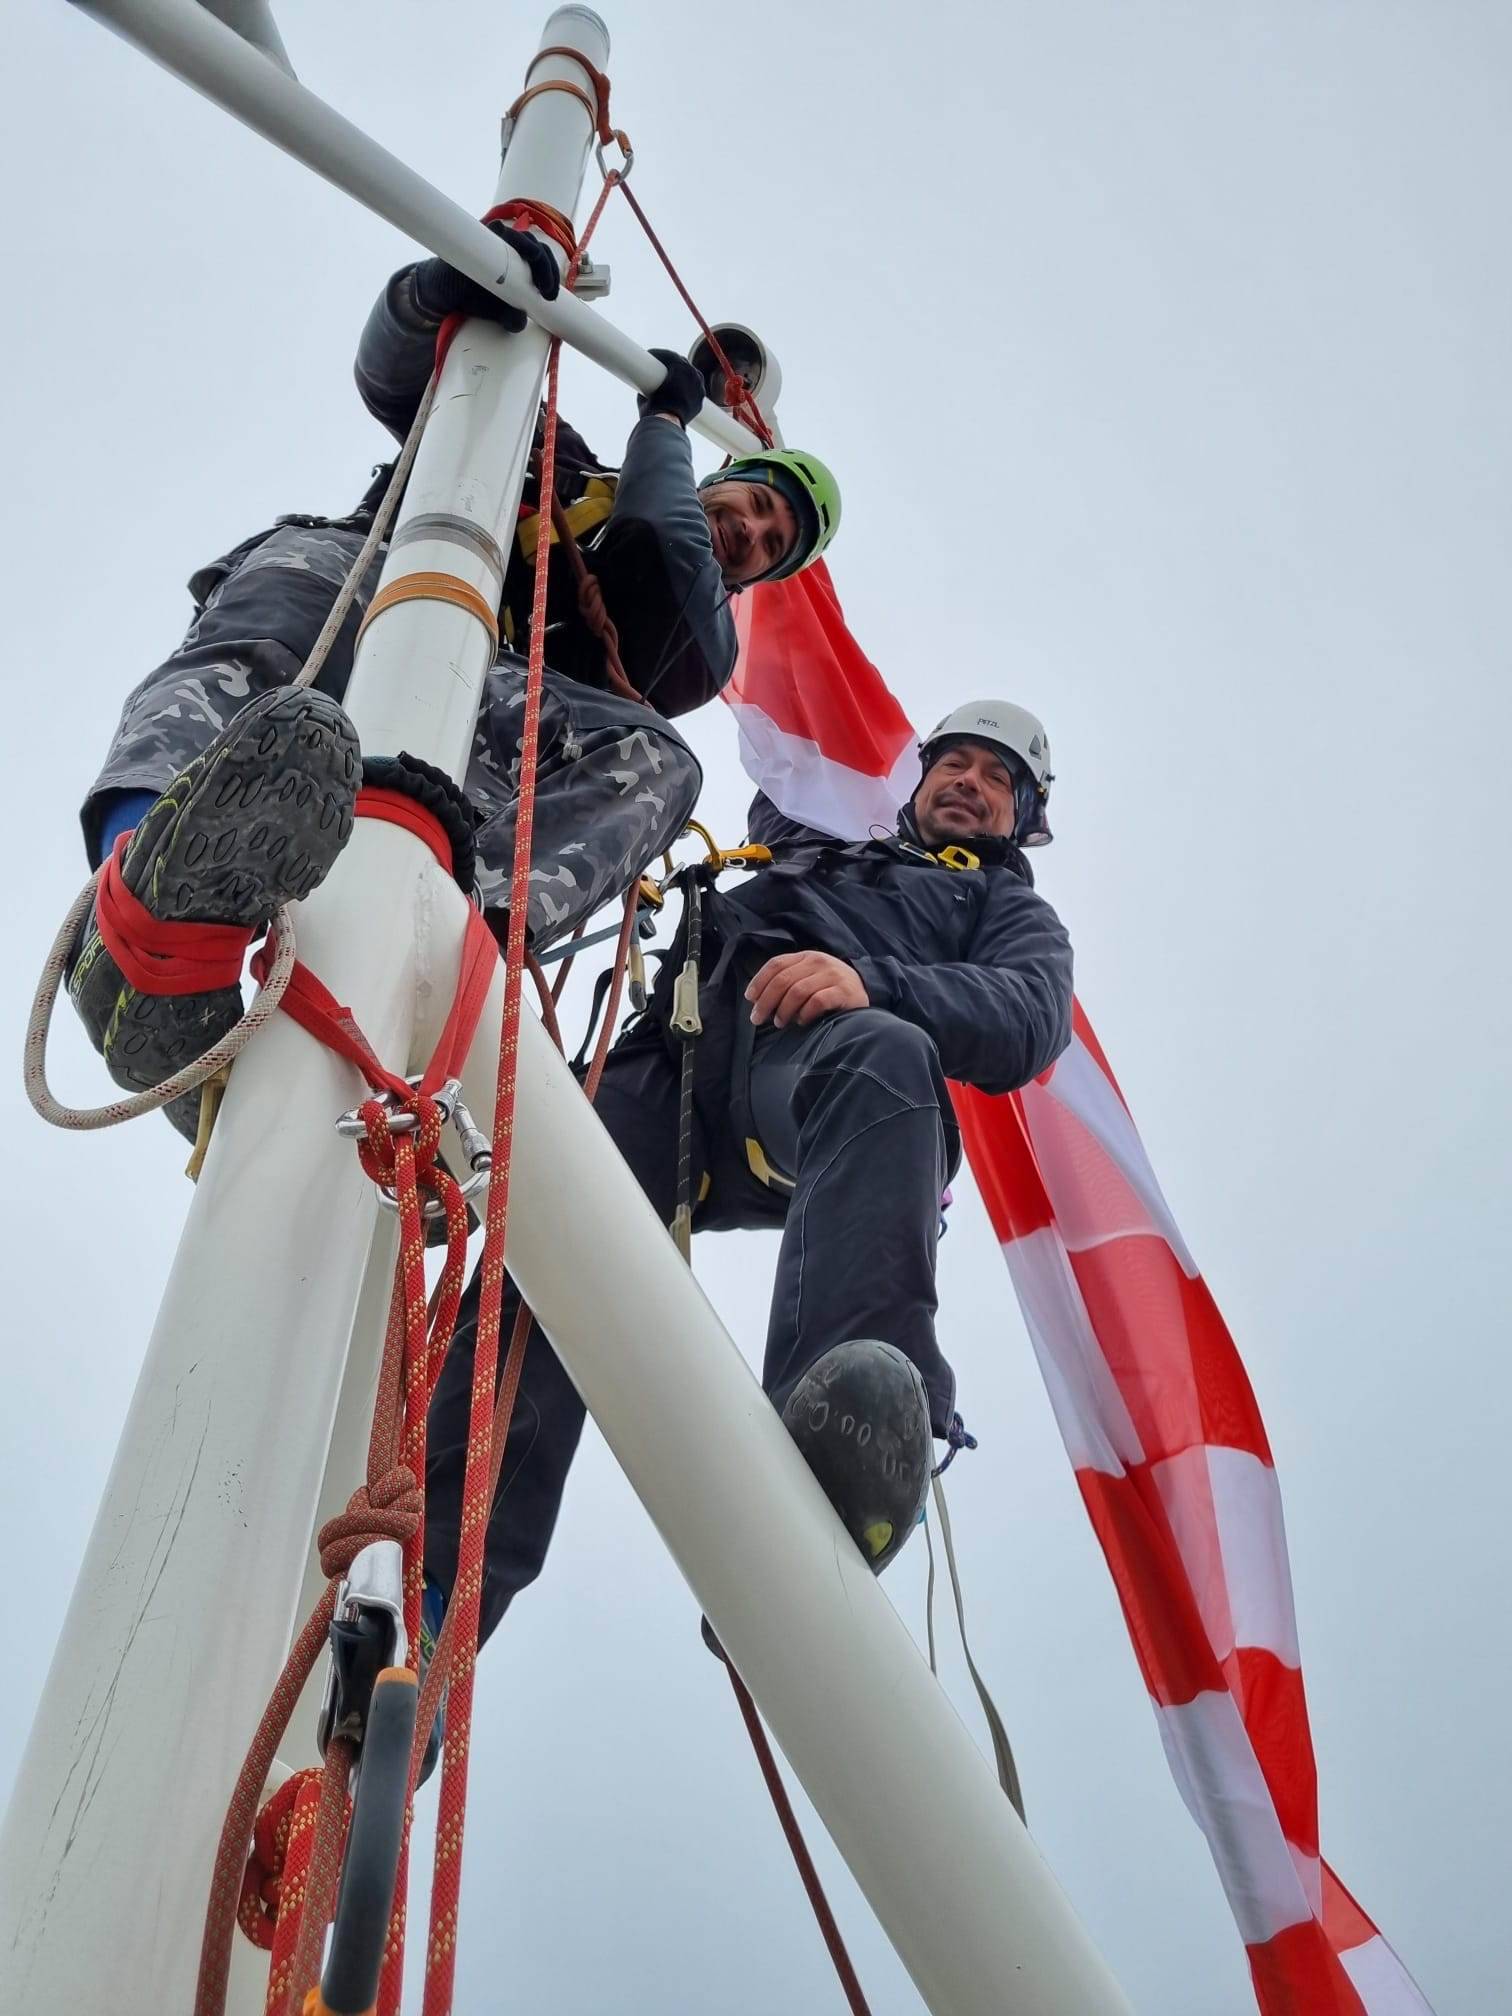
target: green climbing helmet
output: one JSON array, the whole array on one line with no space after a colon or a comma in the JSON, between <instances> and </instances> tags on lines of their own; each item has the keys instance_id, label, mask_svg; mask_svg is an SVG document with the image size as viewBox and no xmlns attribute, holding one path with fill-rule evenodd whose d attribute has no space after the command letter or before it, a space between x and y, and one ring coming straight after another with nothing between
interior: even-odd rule
<instances>
[{"instance_id":1,"label":"green climbing helmet","mask_svg":"<svg viewBox=\"0 0 1512 2016\"><path fill-rule=\"evenodd\" d=\"M703 480L698 487L705 490L725 481L762 482L777 490L790 502L798 521L799 535L793 549L757 580L765 581L786 578L798 573L822 556L838 529L841 513L841 494L832 472L814 456L801 451L774 448L763 452L735 458Z\"/></svg>"}]
</instances>

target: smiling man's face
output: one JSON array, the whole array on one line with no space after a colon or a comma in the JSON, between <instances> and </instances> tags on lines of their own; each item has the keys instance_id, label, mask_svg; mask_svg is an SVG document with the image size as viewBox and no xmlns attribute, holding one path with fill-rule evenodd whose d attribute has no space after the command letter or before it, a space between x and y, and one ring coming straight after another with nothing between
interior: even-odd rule
<instances>
[{"instance_id":1,"label":"smiling man's face","mask_svg":"<svg viewBox=\"0 0 1512 2016\"><path fill-rule=\"evenodd\" d=\"M716 558L726 582L733 587L746 584L769 571L789 553L799 537L799 526L793 506L781 492L765 483L734 479L706 485L700 490L700 500L708 517Z\"/></svg>"},{"instance_id":2,"label":"smiling man's face","mask_svg":"<svg viewBox=\"0 0 1512 2016\"><path fill-rule=\"evenodd\" d=\"M930 766L913 800L914 813L924 845L933 848L969 840L974 835L1012 836L1017 822L1015 782L1010 759L998 749L981 743L959 741L946 748Z\"/></svg>"}]
</instances>

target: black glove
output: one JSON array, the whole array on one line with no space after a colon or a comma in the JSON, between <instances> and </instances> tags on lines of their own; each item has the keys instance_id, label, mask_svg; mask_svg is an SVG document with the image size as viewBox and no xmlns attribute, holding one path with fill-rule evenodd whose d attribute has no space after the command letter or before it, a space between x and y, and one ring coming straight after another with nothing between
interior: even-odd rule
<instances>
[{"instance_id":1,"label":"black glove","mask_svg":"<svg viewBox=\"0 0 1512 2016\"><path fill-rule=\"evenodd\" d=\"M488 318L510 332L523 331L528 319L523 311L516 309L437 256L416 265L412 281L415 301L422 314L439 322L454 313ZM544 299L553 300L560 290L561 275L554 254L540 239L495 220L487 227L525 260L535 287Z\"/></svg>"},{"instance_id":2,"label":"black glove","mask_svg":"<svg viewBox=\"0 0 1512 2016\"><path fill-rule=\"evenodd\" d=\"M665 414L678 419L685 427L700 413L706 397L706 386L702 374L681 354L665 349L652 349L649 354L666 366L666 378L654 391L638 396L638 409L642 417L652 414Z\"/></svg>"}]
</instances>

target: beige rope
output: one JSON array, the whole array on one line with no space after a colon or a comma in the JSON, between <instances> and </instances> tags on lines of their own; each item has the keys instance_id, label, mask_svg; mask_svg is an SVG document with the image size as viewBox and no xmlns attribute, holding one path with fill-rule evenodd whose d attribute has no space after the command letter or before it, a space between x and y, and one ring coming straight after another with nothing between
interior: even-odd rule
<instances>
[{"instance_id":1,"label":"beige rope","mask_svg":"<svg viewBox=\"0 0 1512 2016\"><path fill-rule=\"evenodd\" d=\"M302 669L293 683L297 687L308 687L317 678L336 639L375 554L386 535L411 468L434 398L437 379L433 372L368 533Z\"/></svg>"},{"instance_id":2,"label":"beige rope","mask_svg":"<svg viewBox=\"0 0 1512 2016\"><path fill-rule=\"evenodd\" d=\"M102 1129L136 1118L194 1090L228 1066L278 1008L295 962L295 939L289 908L284 905L275 916L276 953L271 970L241 1021L207 1052L153 1089L92 1109L69 1108L55 1099L45 1074L46 1045L54 1006L78 930L93 900L99 874L90 878L72 906L49 951L32 1004L25 1037L23 1077L28 1100L41 1117L54 1126L79 1132Z\"/></svg>"}]
</instances>

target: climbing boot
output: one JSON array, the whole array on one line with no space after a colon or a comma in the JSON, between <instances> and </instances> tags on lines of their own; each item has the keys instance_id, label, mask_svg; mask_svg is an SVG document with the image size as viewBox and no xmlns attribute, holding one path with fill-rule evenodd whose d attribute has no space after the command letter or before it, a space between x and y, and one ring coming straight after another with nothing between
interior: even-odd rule
<instances>
[{"instance_id":1,"label":"climbing boot","mask_svg":"<svg viewBox=\"0 0 1512 2016\"><path fill-rule=\"evenodd\" d=\"M120 871L125 886L156 919L252 927L265 924L283 903L306 898L325 877L350 834L361 767L357 734L337 702L311 689L280 688L244 707L180 773L143 816L126 843ZM71 998L116 1084L133 1093L153 1088L208 1050L234 1027L243 1012L240 984L192 994L151 995L129 985L100 935L93 908L83 926L68 985ZM200 1100L197 1090L167 1106L168 1118L187 1139L195 1140Z\"/></svg>"},{"instance_id":2,"label":"climbing boot","mask_svg":"<svg viewBox=\"0 0 1512 2016\"><path fill-rule=\"evenodd\" d=\"M856 1340L837 1345L820 1357L798 1382L782 1411L782 1419L846 1528L875 1572L880 1573L902 1548L922 1512L930 1479L933 1450L928 1399L921 1377L911 1361L894 1346L875 1340Z\"/></svg>"}]
</instances>

